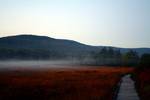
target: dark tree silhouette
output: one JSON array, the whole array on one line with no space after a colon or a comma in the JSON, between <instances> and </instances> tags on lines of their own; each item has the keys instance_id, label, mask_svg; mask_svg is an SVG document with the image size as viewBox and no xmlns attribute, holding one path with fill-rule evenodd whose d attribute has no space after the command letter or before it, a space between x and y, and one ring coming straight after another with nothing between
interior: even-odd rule
<instances>
[{"instance_id":1,"label":"dark tree silhouette","mask_svg":"<svg viewBox=\"0 0 150 100\"><path fill-rule=\"evenodd\" d=\"M137 66L139 62L139 57L137 52L132 50L128 51L123 57L123 61L124 65L131 66Z\"/></svg>"},{"instance_id":2,"label":"dark tree silhouette","mask_svg":"<svg viewBox=\"0 0 150 100\"><path fill-rule=\"evenodd\" d=\"M142 68L150 68L150 54L143 54L140 60L139 67Z\"/></svg>"},{"instance_id":3,"label":"dark tree silhouette","mask_svg":"<svg viewBox=\"0 0 150 100\"><path fill-rule=\"evenodd\" d=\"M105 47L103 48L97 53L96 52L94 59L95 57L96 63L96 64L103 65L121 65L122 58L122 54L121 54L120 50L114 50L114 48L110 47L107 48Z\"/></svg>"},{"instance_id":4,"label":"dark tree silhouette","mask_svg":"<svg viewBox=\"0 0 150 100\"><path fill-rule=\"evenodd\" d=\"M108 57L110 58L114 57L114 52L116 52L112 49L114 48L109 47L107 53Z\"/></svg>"}]
</instances>

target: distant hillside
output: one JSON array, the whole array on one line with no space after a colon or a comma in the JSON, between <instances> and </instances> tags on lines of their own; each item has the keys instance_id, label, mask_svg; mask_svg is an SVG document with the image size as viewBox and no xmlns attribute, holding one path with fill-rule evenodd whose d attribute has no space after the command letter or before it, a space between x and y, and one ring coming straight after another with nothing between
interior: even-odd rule
<instances>
[{"instance_id":1,"label":"distant hillside","mask_svg":"<svg viewBox=\"0 0 150 100\"><path fill-rule=\"evenodd\" d=\"M26 35L25 35L20 35L16 36L13 36L0 38L0 47L6 48L10 48L25 49L40 49L53 50L57 50L57 51L61 49L62 50L74 49L75 50L88 50L95 49L98 47L94 47L82 44L74 41L68 40L63 40L51 38L43 36Z\"/></svg>"},{"instance_id":2,"label":"distant hillside","mask_svg":"<svg viewBox=\"0 0 150 100\"><path fill-rule=\"evenodd\" d=\"M20 35L16 36L12 36L0 38L0 59L58 59L70 57L74 56L78 56L82 54L86 53L86 54L92 51L96 51L100 49L100 47L96 47L83 44L74 41L68 40L56 39L43 36L25 35Z\"/></svg>"},{"instance_id":3,"label":"distant hillside","mask_svg":"<svg viewBox=\"0 0 150 100\"><path fill-rule=\"evenodd\" d=\"M74 57L87 56L91 53L94 52L98 52L105 46L93 46L87 45L74 41L70 40L56 39L44 36L26 35L16 35L18 36L14 36L4 37L0 38L0 59L61 59ZM144 53L150 53L150 48L134 48L132 49L136 51L137 51L140 55ZM113 47L114 49L118 49L123 53L128 51L133 48L118 48Z\"/></svg>"}]
</instances>

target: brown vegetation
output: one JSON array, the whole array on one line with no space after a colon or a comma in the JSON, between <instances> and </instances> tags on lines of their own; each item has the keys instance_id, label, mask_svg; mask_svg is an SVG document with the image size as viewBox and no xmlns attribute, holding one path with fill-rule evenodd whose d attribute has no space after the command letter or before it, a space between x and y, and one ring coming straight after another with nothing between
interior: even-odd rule
<instances>
[{"instance_id":1,"label":"brown vegetation","mask_svg":"<svg viewBox=\"0 0 150 100\"><path fill-rule=\"evenodd\" d=\"M118 68L106 67L102 67L100 68L84 68L72 69L52 70L50 69L41 71L25 70L6 71L0 72L0 100L111 100L113 97L115 87L123 74L131 72L134 69L130 68L124 68L126 67L121 68L117 67Z\"/></svg>"},{"instance_id":2,"label":"brown vegetation","mask_svg":"<svg viewBox=\"0 0 150 100\"><path fill-rule=\"evenodd\" d=\"M135 76L136 79L136 83L137 87L141 100L149 100L150 94L150 69L148 68L146 69L138 70L136 74L136 78Z\"/></svg>"}]
</instances>

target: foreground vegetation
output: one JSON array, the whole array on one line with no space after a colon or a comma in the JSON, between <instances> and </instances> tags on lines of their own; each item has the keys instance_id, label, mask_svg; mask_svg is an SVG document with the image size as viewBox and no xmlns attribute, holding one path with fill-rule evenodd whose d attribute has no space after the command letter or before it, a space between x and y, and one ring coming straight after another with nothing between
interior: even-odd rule
<instances>
[{"instance_id":1,"label":"foreground vegetation","mask_svg":"<svg viewBox=\"0 0 150 100\"><path fill-rule=\"evenodd\" d=\"M123 68L102 67L100 68L88 68L68 69L62 69L56 70L52 69L39 71L37 70L23 70L5 71L1 71L0 74L0 100L112 100L112 99L114 95L115 88L121 77L124 74L132 72L134 70L131 68L127 68L123 67Z\"/></svg>"},{"instance_id":2,"label":"foreground vegetation","mask_svg":"<svg viewBox=\"0 0 150 100\"><path fill-rule=\"evenodd\" d=\"M150 94L150 54L145 54L143 55L142 55L138 68L137 68L135 73L134 76L136 83L137 89L141 98L141 100L149 100Z\"/></svg>"},{"instance_id":3,"label":"foreground vegetation","mask_svg":"<svg viewBox=\"0 0 150 100\"><path fill-rule=\"evenodd\" d=\"M136 80L136 85L139 95L141 99L142 100L149 100L150 94L150 69L145 69L147 70L143 70L136 73L136 75L135 80L136 78L135 82Z\"/></svg>"}]
</instances>

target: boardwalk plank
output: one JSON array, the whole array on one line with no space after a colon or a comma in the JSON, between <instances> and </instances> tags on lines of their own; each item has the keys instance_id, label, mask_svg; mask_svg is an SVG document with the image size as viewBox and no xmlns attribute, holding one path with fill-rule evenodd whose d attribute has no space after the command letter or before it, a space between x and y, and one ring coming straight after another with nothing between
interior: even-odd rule
<instances>
[{"instance_id":1,"label":"boardwalk plank","mask_svg":"<svg viewBox=\"0 0 150 100\"><path fill-rule=\"evenodd\" d=\"M119 91L117 96L117 100L140 100L138 95L135 89L134 82L130 77L130 75L127 75L123 77L122 80Z\"/></svg>"}]
</instances>

